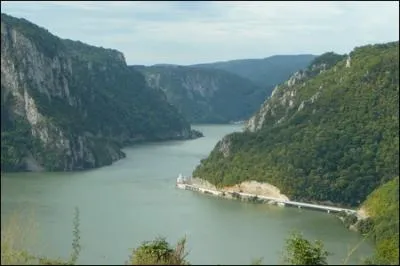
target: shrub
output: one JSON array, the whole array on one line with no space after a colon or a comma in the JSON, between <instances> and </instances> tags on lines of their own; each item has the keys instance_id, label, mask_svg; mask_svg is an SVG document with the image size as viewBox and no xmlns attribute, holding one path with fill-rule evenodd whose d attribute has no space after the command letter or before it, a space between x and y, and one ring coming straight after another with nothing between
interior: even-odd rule
<instances>
[{"instance_id":1,"label":"shrub","mask_svg":"<svg viewBox=\"0 0 400 266\"><path fill-rule=\"evenodd\" d=\"M129 261L128 264L133 265L190 265L186 259L187 253L185 250L186 238L181 239L176 245L175 249L167 242L165 238L159 237L154 240L149 242L143 242L141 246L136 249L134 249Z\"/></svg>"}]
</instances>

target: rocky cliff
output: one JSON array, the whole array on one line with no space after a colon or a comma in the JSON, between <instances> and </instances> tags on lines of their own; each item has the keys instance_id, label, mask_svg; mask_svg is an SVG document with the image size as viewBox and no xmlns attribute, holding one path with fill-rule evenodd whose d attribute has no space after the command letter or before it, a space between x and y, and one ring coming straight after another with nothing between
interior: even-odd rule
<instances>
[{"instance_id":1,"label":"rocky cliff","mask_svg":"<svg viewBox=\"0 0 400 266\"><path fill-rule=\"evenodd\" d=\"M314 59L307 68L297 71L289 77L289 79L282 83L276 86L272 92L271 96L267 98L257 113L252 116L246 123L246 129L253 132L259 130L264 126L276 125L283 122L283 121L303 109L305 105L312 104L317 99L323 88L322 84L315 93L308 98L298 101L298 90L307 85L307 81L315 77L330 68L345 57L345 56L330 52L322 55ZM333 70L336 71L337 68Z\"/></svg>"},{"instance_id":2,"label":"rocky cliff","mask_svg":"<svg viewBox=\"0 0 400 266\"><path fill-rule=\"evenodd\" d=\"M123 157L124 153L120 150L122 146L144 140L182 139L190 138L193 134L188 123L166 100L165 96L161 91L147 88L143 75L127 67L123 54L115 50L100 48L69 40L60 39L47 31L23 19L18 19L1 13L1 171L37 170L41 169L64 171L91 168L109 164Z\"/></svg>"},{"instance_id":3,"label":"rocky cliff","mask_svg":"<svg viewBox=\"0 0 400 266\"><path fill-rule=\"evenodd\" d=\"M145 75L148 85L153 88L162 90L166 95L169 102L178 108L178 109L190 122L197 123L224 123L248 119L258 108L267 94L267 90L262 87L256 85L249 80L228 72L222 70L190 67L169 65L158 65L149 67L139 66L133 66L133 68L139 70Z\"/></svg>"}]
</instances>

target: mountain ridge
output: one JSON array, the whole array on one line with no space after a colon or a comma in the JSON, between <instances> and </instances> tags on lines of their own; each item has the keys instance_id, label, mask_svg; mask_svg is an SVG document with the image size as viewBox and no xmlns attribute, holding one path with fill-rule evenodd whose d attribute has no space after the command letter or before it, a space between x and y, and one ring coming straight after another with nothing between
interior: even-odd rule
<instances>
[{"instance_id":1,"label":"mountain ridge","mask_svg":"<svg viewBox=\"0 0 400 266\"><path fill-rule=\"evenodd\" d=\"M142 72L146 77L147 82L150 87L161 89L167 96L168 101L179 109L182 114L190 121L194 123L224 123L245 120L255 112L264 99L271 95L272 84L283 82L288 76L302 67L315 57L311 55L277 55L261 59L240 59L222 62L192 65L158 64L150 66L138 65L132 65L131 67ZM259 77L258 81L254 79L253 71Z\"/></svg>"},{"instance_id":2,"label":"mountain ridge","mask_svg":"<svg viewBox=\"0 0 400 266\"><path fill-rule=\"evenodd\" d=\"M190 125L166 100L165 95L160 91L147 89L144 77L140 73L129 68L122 53L116 50L91 46L81 42L61 39L42 28L24 19L18 19L1 13L1 116L1 171L18 171L43 169L51 171L66 171L86 169L107 165L126 156L121 150L123 146L146 140L185 139L200 136L191 130Z\"/></svg>"},{"instance_id":3,"label":"mountain ridge","mask_svg":"<svg viewBox=\"0 0 400 266\"><path fill-rule=\"evenodd\" d=\"M331 202L348 206L357 206L378 185L391 179L398 175L399 149L398 91L399 89L398 42L356 47L348 56L329 53L315 59L318 64L297 72L284 83L277 86L270 98L265 101L261 108L247 123L247 130L242 133L236 133L225 136L215 147L207 159L203 160L193 173L194 176L203 178L215 185L224 186L233 185L251 179L261 182L268 182L277 187L286 195L296 200L303 201Z\"/></svg>"},{"instance_id":4,"label":"mountain ridge","mask_svg":"<svg viewBox=\"0 0 400 266\"><path fill-rule=\"evenodd\" d=\"M166 94L168 101L172 104L192 123L228 123L234 121L245 120L252 114L261 103L266 96L267 91L248 80L239 76L223 70L181 66L159 66L150 67L140 66L130 66L141 72L146 78L147 83L150 87L161 90Z\"/></svg>"},{"instance_id":5,"label":"mountain ridge","mask_svg":"<svg viewBox=\"0 0 400 266\"><path fill-rule=\"evenodd\" d=\"M307 66L316 56L309 54L297 54L295 55L275 55L259 59L239 59L209 63L195 64L189 66L196 67L221 69L233 73L250 80L256 84L265 87L269 89L285 80L294 72Z\"/></svg>"}]
</instances>

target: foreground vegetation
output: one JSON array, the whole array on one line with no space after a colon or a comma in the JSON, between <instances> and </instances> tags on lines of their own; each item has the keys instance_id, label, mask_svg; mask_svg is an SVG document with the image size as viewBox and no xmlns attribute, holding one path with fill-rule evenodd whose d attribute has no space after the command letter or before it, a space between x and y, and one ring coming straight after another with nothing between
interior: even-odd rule
<instances>
[{"instance_id":1,"label":"foreground vegetation","mask_svg":"<svg viewBox=\"0 0 400 266\"><path fill-rule=\"evenodd\" d=\"M183 238L174 246L167 242L165 238L158 237L152 241L143 242L139 247L133 250L129 258L125 263L127 265L192 265L186 258L188 254L186 250L186 238ZM1 249L1 265L76 265L81 249L80 243L79 218L79 212L77 208L74 219L72 251L69 259L56 258L58 259L53 259L42 256L35 256L26 251L14 246L12 240L4 236L2 230ZM305 239L300 233L295 233L286 241L285 254L283 259L287 264L294 265L326 265L328 252L324 250L323 243L317 241L313 243ZM261 259L256 259L250 264L255 265L260 265L264 261Z\"/></svg>"},{"instance_id":2,"label":"foreground vegetation","mask_svg":"<svg viewBox=\"0 0 400 266\"><path fill-rule=\"evenodd\" d=\"M371 217L373 222L373 226L368 234L372 237L376 245L375 255L372 259L370 263L384 265L399 265L399 187L399 177L396 177L394 180L390 181L376 189L367 199L363 206Z\"/></svg>"},{"instance_id":3,"label":"foreground vegetation","mask_svg":"<svg viewBox=\"0 0 400 266\"><path fill-rule=\"evenodd\" d=\"M375 254L363 262L366 264L383 265L399 265L399 178L397 178L380 187L371 194L363 206L367 209L373 220L373 225L365 235L365 238L371 237L375 240L376 246ZM80 242L79 219L79 211L76 207L73 225L73 234L72 251L69 259L53 259L42 256L35 256L26 251L19 248L14 244L12 237L17 237L14 235L6 235L2 229L1 248L1 265L76 265L81 249ZM159 237L151 241L143 242L140 246L133 250L129 258L125 263L127 265L191 265L187 259L186 238L181 239L174 247L163 237ZM306 239L298 232L293 232L287 240L283 252L282 261L288 265L327 265L327 257L332 254L324 248L324 244L320 241L313 242ZM343 264L347 264L347 261L358 246L357 244L343 260ZM251 265L261 265L265 261L262 259L257 259L252 261Z\"/></svg>"}]
</instances>

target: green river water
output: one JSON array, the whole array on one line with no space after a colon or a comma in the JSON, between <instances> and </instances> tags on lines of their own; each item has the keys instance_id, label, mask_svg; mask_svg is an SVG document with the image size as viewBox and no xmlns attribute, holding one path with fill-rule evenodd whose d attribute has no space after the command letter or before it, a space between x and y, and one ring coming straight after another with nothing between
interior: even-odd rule
<instances>
[{"instance_id":1,"label":"green river water","mask_svg":"<svg viewBox=\"0 0 400 266\"><path fill-rule=\"evenodd\" d=\"M341 263L350 249L362 240L361 236L344 228L341 222L331 214L315 211L264 205L259 205L217 198L175 188L175 181L178 174L189 175L202 158L206 157L218 141L226 134L241 130L241 125L199 125L193 127L204 133L206 137L194 140L142 144L124 149L128 157L109 166L89 171L69 173L33 173L1 174L1 215L2 227L18 224L29 233L29 237L23 244L35 252L54 257L67 257L71 251L73 214L75 206L79 207L82 252L78 262L84 264L123 264L128 258L132 248L137 247L143 240L151 240L158 236L165 236L169 242L174 243L186 234L190 253L188 258L192 264L249 264L252 259L262 257L265 264L281 263L281 253L287 236L294 230L301 231L308 239L319 239L325 242L326 249L333 253L329 260L330 263ZM359 259L370 255L373 249L371 243L363 242L350 259L348 263L358 263ZM10 218L17 218L14 222L10 223Z\"/></svg>"}]
</instances>

